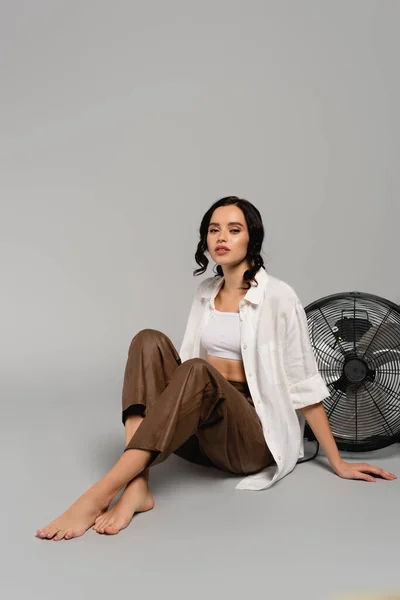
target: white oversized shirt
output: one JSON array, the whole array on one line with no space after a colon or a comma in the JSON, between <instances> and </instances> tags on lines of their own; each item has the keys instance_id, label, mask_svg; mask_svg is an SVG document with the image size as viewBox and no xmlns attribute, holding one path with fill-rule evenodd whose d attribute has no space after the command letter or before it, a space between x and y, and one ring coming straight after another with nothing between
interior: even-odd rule
<instances>
[{"instance_id":1,"label":"white oversized shirt","mask_svg":"<svg viewBox=\"0 0 400 600\"><path fill-rule=\"evenodd\" d=\"M320 402L329 396L329 391L319 371L310 340L306 315L299 299L291 286L268 273L261 267L255 276L258 286L254 282L239 304L240 336L244 371L254 405L261 422L265 440L274 458L276 463L254 474L248 475L237 484L236 489L259 490L266 489L293 470L299 458L304 456L303 440L305 420L300 408ZM200 342L201 334L215 308L214 300L224 280L224 276L214 276L200 282L195 293L179 353L182 362L197 357L205 359L207 354Z\"/></svg>"}]
</instances>

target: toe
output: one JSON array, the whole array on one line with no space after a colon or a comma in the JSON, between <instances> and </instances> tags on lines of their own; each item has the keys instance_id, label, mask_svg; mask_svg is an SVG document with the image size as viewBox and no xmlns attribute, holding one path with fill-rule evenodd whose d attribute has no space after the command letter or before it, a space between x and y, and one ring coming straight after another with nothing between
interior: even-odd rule
<instances>
[{"instance_id":1,"label":"toe","mask_svg":"<svg viewBox=\"0 0 400 600\"><path fill-rule=\"evenodd\" d=\"M119 531L119 529L115 526L107 526L105 529L105 533L110 535L114 535L118 533Z\"/></svg>"},{"instance_id":2,"label":"toe","mask_svg":"<svg viewBox=\"0 0 400 600\"><path fill-rule=\"evenodd\" d=\"M52 539L54 537L55 533L56 532L50 533L52 532L48 532L46 536L47 539Z\"/></svg>"},{"instance_id":3,"label":"toe","mask_svg":"<svg viewBox=\"0 0 400 600\"><path fill-rule=\"evenodd\" d=\"M110 515L104 515L104 517L96 527L98 532L103 533L105 532L105 528L110 525L111 525L111 520Z\"/></svg>"},{"instance_id":4,"label":"toe","mask_svg":"<svg viewBox=\"0 0 400 600\"><path fill-rule=\"evenodd\" d=\"M46 539L47 538L48 539L54 536L57 531L57 527L52 523L41 529L37 530L37 535L42 538Z\"/></svg>"},{"instance_id":5,"label":"toe","mask_svg":"<svg viewBox=\"0 0 400 600\"><path fill-rule=\"evenodd\" d=\"M57 537L59 532L58 531L56 532L51 535L51 538L54 542L54 540L57 541L58 541L58 537Z\"/></svg>"},{"instance_id":6,"label":"toe","mask_svg":"<svg viewBox=\"0 0 400 600\"><path fill-rule=\"evenodd\" d=\"M100 520L96 520L94 525L93 528L94 529L96 530L103 525L106 519L103 517L102 517L98 519Z\"/></svg>"},{"instance_id":7,"label":"toe","mask_svg":"<svg viewBox=\"0 0 400 600\"><path fill-rule=\"evenodd\" d=\"M40 538L42 539L46 539L47 537L47 532L41 532L39 535Z\"/></svg>"},{"instance_id":8,"label":"toe","mask_svg":"<svg viewBox=\"0 0 400 600\"><path fill-rule=\"evenodd\" d=\"M58 530L58 528L53 526L54 527L49 527L45 529L45 538L49 539L53 538L56 534Z\"/></svg>"},{"instance_id":9,"label":"toe","mask_svg":"<svg viewBox=\"0 0 400 600\"><path fill-rule=\"evenodd\" d=\"M83 536L86 530L84 529L80 529L72 532L72 537L79 537Z\"/></svg>"},{"instance_id":10,"label":"toe","mask_svg":"<svg viewBox=\"0 0 400 600\"><path fill-rule=\"evenodd\" d=\"M53 539L53 541L60 541L64 536L66 531L64 530L59 530Z\"/></svg>"}]
</instances>

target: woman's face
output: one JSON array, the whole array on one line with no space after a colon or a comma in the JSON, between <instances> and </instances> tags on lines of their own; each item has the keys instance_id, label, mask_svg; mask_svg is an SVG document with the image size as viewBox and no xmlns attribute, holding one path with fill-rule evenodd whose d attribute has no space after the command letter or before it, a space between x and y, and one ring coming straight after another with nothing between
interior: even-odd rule
<instances>
[{"instance_id":1,"label":"woman's face","mask_svg":"<svg viewBox=\"0 0 400 600\"><path fill-rule=\"evenodd\" d=\"M249 235L246 221L243 213L241 209L234 205L228 205L219 207L213 211L210 221L207 234L207 249L212 259L223 267L226 266L232 266L243 261L247 254L247 250L249 239ZM228 252L220 254L216 252L216 248L219 244L229 248Z\"/></svg>"}]
</instances>

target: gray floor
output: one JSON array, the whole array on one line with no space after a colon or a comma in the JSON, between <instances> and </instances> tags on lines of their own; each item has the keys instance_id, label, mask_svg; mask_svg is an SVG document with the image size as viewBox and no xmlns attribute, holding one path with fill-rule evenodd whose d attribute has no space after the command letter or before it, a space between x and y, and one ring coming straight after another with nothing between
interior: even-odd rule
<instances>
[{"instance_id":1,"label":"gray floor","mask_svg":"<svg viewBox=\"0 0 400 600\"><path fill-rule=\"evenodd\" d=\"M234 490L239 478L188 463L174 456L151 470L150 481L156 504L152 511L135 516L128 528L116 536L101 536L90 530L82 538L58 543L36 539L35 531L61 513L86 489L102 476L118 458L123 449L123 431L120 419L120 381L98 388L54 382L35 388L27 382L7 391L1 426L2 512L3 516L1 597L10 600L29 599L118 597L141 598L202 598L227 597L240 598L253 594L263 598L319 600L341 598L350 593L400 591L399 551L400 541L400 481L371 483L343 480L331 473L324 457L298 466L293 473L267 491L255 492ZM353 457L382 466L400 475L400 445L395 445L381 451Z\"/></svg>"}]
</instances>

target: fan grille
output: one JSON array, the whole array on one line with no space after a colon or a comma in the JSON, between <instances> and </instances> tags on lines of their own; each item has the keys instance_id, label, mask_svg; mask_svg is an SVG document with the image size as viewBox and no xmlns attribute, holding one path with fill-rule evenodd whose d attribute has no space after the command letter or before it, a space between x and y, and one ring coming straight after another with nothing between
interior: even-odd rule
<instances>
[{"instance_id":1,"label":"fan grille","mask_svg":"<svg viewBox=\"0 0 400 600\"><path fill-rule=\"evenodd\" d=\"M339 449L363 451L385 447L400 439L400 310L397 305L381 297L359 292L350 292L326 297L311 304L305 308L311 342L320 372L330 391L330 396L323 401L332 432Z\"/></svg>"}]
</instances>

